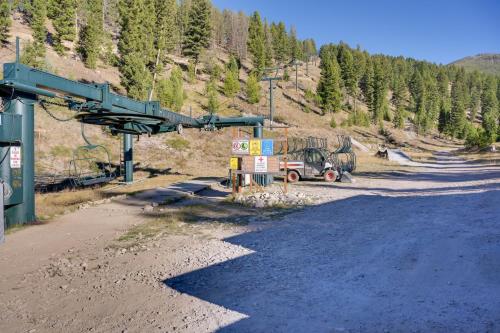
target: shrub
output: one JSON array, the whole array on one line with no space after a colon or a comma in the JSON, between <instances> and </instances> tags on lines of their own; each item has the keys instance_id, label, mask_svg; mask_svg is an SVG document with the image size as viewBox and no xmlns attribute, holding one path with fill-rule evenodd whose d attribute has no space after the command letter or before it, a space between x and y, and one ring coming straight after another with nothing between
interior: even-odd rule
<instances>
[{"instance_id":1,"label":"shrub","mask_svg":"<svg viewBox=\"0 0 500 333\"><path fill-rule=\"evenodd\" d=\"M358 112L350 113L348 117L348 118L340 125L349 127L351 126L355 126L368 127L370 124L370 119L367 113L366 113L362 111L356 111Z\"/></svg>"},{"instance_id":2,"label":"shrub","mask_svg":"<svg viewBox=\"0 0 500 333\"><path fill-rule=\"evenodd\" d=\"M258 81L257 77L255 74L251 74L248 79L246 85L246 91L247 99L250 104L254 104L259 103L261 96L261 88Z\"/></svg>"},{"instance_id":3,"label":"shrub","mask_svg":"<svg viewBox=\"0 0 500 333\"><path fill-rule=\"evenodd\" d=\"M194 63L193 62L189 62L188 67L187 73L188 75L188 82L190 83L194 83L196 79L196 68Z\"/></svg>"},{"instance_id":4,"label":"shrub","mask_svg":"<svg viewBox=\"0 0 500 333\"><path fill-rule=\"evenodd\" d=\"M493 143L492 138L483 128L476 128L472 125L467 126L466 132L465 146L470 149L475 148L481 149L487 147Z\"/></svg>"},{"instance_id":5,"label":"shrub","mask_svg":"<svg viewBox=\"0 0 500 333\"><path fill-rule=\"evenodd\" d=\"M170 147L174 149L180 150L184 150L190 147L189 141L181 137L173 137L168 139L167 138L166 144Z\"/></svg>"},{"instance_id":6,"label":"shrub","mask_svg":"<svg viewBox=\"0 0 500 333\"><path fill-rule=\"evenodd\" d=\"M332 128L336 128L337 126L337 124L334 117L332 117L330 123L330 127Z\"/></svg>"}]
</instances>

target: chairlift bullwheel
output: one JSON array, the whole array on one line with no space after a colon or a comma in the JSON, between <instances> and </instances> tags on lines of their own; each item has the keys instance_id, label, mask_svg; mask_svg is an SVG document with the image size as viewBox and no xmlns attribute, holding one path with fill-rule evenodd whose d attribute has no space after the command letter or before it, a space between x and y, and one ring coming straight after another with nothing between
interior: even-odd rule
<instances>
[{"instance_id":1,"label":"chairlift bullwheel","mask_svg":"<svg viewBox=\"0 0 500 333\"><path fill-rule=\"evenodd\" d=\"M288 182L293 183L298 182L300 178L299 174L295 171L294 170L290 170L289 172L288 170L287 178Z\"/></svg>"},{"instance_id":2,"label":"chairlift bullwheel","mask_svg":"<svg viewBox=\"0 0 500 333\"><path fill-rule=\"evenodd\" d=\"M337 175L335 171L330 169L325 172L323 176L325 182L333 182L337 179Z\"/></svg>"}]
</instances>

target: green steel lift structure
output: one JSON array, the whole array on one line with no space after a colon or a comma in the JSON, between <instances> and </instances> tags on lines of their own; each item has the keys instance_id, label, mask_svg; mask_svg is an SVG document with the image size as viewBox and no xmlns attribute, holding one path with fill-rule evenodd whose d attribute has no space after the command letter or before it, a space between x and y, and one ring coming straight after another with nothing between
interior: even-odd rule
<instances>
[{"instance_id":1,"label":"green steel lift structure","mask_svg":"<svg viewBox=\"0 0 500 333\"><path fill-rule=\"evenodd\" d=\"M145 134L150 135L178 131L184 128L193 128L211 130L235 126L252 126L254 137L262 137L263 117L245 117L223 118L216 115L208 115L198 118L193 118L161 108L159 101L138 101L111 92L109 84L89 84L72 80L21 64L19 60L19 39L16 44L16 61L12 63L5 63L3 67L4 78L0 82L0 96L3 102L0 108L0 180L3 184L4 194L3 199L4 217L6 226L30 223L36 221L34 195L34 172L35 168L34 153L34 106L48 98L58 98L71 110L75 112L75 119L82 123L109 127L112 134L123 134L125 182L133 182L133 143L132 136Z\"/></svg>"}]
</instances>

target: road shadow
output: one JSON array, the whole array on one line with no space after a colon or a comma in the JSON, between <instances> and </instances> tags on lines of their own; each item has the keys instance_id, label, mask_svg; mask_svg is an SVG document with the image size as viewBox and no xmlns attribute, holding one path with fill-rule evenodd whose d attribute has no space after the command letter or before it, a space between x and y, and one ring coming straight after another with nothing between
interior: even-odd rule
<instances>
[{"instance_id":1,"label":"road shadow","mask_svg":"<svg viewBox=\"0 0 500 333\"><path fill-rule=\"evenodd\" d=\"M440 172L420 171L397 171L375 172L356 172L354 176L362 177L372 179L388 179L397 180L422 181L449 182L458 182L477 181L491 179L500 178L500 168L487 168L485 169L480 169L467 172L466 171L460 172L447 172L444 170Z\"/></svg>"},{"instance_id":2,"label":"road shadow","mask_svg":"<svg viewBox=\"0 0 500 333\"><path fill-rule=\"evenodd\" d=\"M166 285L178 291L242 314L249 317L220 328L219 332L366 332L406 331L445 332L500 331L500 218L500 190L485 187L483 193L395 197L361 195L313 207L288 215L261 229L225 239L229 243L251 249L253 253L164 280Z\"/></svg>"},{"instance_id":3,"label":"road shadow","mask_svg":"<svg viewBox=\"0 0 500 333\"><path fill-rule=\"evenodd\" d=\"M375 192L382 192L379 194L397 194L420 193L426 194L441 193L445 193L452 191L457 191L466 192L500 190L500 182L491 183L478 185L460 186L461 187L451 186L444 187L422 188L403 188L399 189L384 187L372 187L358 186L355 184L349 184L348 186L342 187L342 190L351 191L368 191L372 193ZM310 186L326 188L331 188L337 184L330 185L332 184L310 183L308 182L307 186Z\"/></svg>"}]
</instances>

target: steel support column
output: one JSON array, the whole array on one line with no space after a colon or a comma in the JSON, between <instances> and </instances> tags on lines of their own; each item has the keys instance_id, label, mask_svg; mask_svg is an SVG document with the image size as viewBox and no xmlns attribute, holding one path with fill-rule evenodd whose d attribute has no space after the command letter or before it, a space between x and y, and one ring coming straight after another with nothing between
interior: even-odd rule
<instances>
[{"instance_id":1,"label":"steel support column","mask_svg":"<svg viewBox=\"0 0 500 333\"><path fill-rule=\"evenodd\" d=\"M34 158L34 104L37 96L26 94L17 93L13 95L5 98L6 109L4 111L5 115L13 116L13 121L11 129L1 126L1 131L6 131L11 130L15 131L20 129L20 141L16 142L2 143L0 150L3 161L0 170L0 176L10 187L12 191L12 196L5 201L5 222L7 226L11 226L15 224L26 224L36 222L35 209L34 172L35 169ZM19 168L11 168L11 152L14 146L21 149L21 164ZM19 127L15 122L20 122L21 126Z\"/></svg>"},{"instance_id":2,"label":"steel support column","mask_svg":"<svg viewBox=\"0 0 500 333\"><path fill-rule=\"evenodd\" d=\"M131 134L123 134L123 144L124 150L123 154L124 158L124 181L128 183L129 183L133 182L133 139Z\"/></svg>"}]
</instances>

